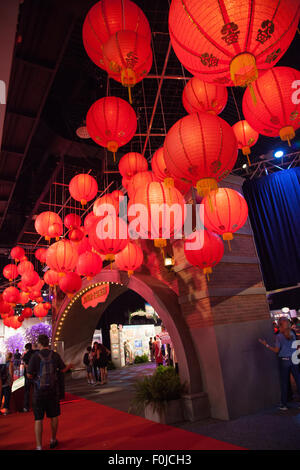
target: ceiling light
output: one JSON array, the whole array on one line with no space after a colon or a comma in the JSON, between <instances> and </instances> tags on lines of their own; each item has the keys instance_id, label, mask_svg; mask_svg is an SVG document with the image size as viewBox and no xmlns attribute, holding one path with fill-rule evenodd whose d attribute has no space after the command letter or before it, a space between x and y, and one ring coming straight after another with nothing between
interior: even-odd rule
<instances>
[{"instance_id":1,"label":"ceiling light","mask_svg":"<svg viewBox=\"0 0 300 470\"><path fill-rule=\"evenodd\" d=\"M283 157L284 153L282 150L278 150L274 153L274 157L276 158L280 158Z\"/></svg>"},{"instance_id":2,"label":"ceiling light","mask_svg":"<svg viewBox=\"0 0 300 470\"><path fill-rule=\"evenodd\" d=\"M287 313L291 310L287 307L284 307L281 309L283 313Z\"/></svg>"}]
</instances>

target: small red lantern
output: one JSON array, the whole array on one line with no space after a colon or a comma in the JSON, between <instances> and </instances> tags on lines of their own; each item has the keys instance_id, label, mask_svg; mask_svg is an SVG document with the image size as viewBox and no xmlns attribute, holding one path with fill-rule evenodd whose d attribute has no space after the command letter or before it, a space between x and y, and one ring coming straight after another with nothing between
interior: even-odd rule
<instances>
[{"instance_id":1,"label":"small red lantern","mask_svg":"<svg viewBox=\"0 0 300 470\"><path fill-rule=\"evenodd\" d=\"M194 113L186 116L175 123L169 131L164 142L164 156L167 169L174 178L182 180L196 187L199 195L204 197L211 190L217 188L217 182L229 174L233 167L236 161L238 151L236 138L230 125L218 116L206 113Z\"/></svg>"},{"instance_id":2,"label":"small red lantern","mask_svg":"<svg viewBox=\"0 0 300 470\"><path fill-rule=\"evenodd\" d=\"M140 268L143 262L143 252L140 246L136 243L129 241L128 245L119 253L115 257L116 266L117 266L119 270L125 271L129 272L128 273L129 278L136 270Z\"/></svg>"},{"instance_id":3,"label":"small red lantern","mask_svg":"<svg viewBox=\"0 0 300 470\"><path fill-rule=\"evenodd\" d=\"M132 198L138 189L145 186L150 183L158 180L154 173L151 171L145 171L137 173L130 179L128 186L127 190L129 198Z\"/></svg>"},{"instance_id":4,"label":"small red lantern","mask_svg":"<svg viewBox=\"0 0 300 470\"><path fill-rule=\"evenodd\" d=\"M23 248L18 246L17 246L13 248L10 253L11 258L15 260L17 262L21 261L23 258L27 258L25 256L25 252Z\"/></svg>"},{"instance_id":5,"label":"small red lantern","mask_svg":"<svg viewBox=\"0 0 300 470\"><path fill-rule=\"evenodd\" d=\"M224 246L222 241L218 235L207 230L205 230L192 232L185 240L184 245L184 251L187 261L194 266L203 269L203 273L209 278L209 274L212 273L212 268L222 259L224 252Z\"/></svg>"},{"instance_id":6,"label":"small red lantern","mask_svg":"<svg viewBox=\"0 0 300 470\"><path fill-rule=\"evenodd\" d=\"M84 235L83 230L79 228L74 228L70 230L68 234L68 237L71 242L78 243L83 239Z\"/></svg>"},{"instance_id":7,"label":"small red lantern","mask_svg":"<svg viewBox=\"0 0 300 470\"><path fill-rule=\"evenodd\" d=\"M258 141L259 133L254 130L249 124L246 120L241 120L234 124L232 127L238 142L238 148L242 150L243 155L247 156L248 163L250 167L250 162L249 155L251 152L250 148Z\"/></svg>"},{"instance_id":8,"label":"small red lantern","mask_svg":"<svg viewBox=\"0 0 300 470\"><path fill-rule=\"evenodd\" d=\"M24 319L32 317L33 313L31 308L29 307L25 307L22 311L22 315Z\"/></svg>"},{"instance_id":9,"label":"small red lantern","mask_svg":"<svg viewBox=\"0 0 300 470\"><path fill-rule=\"evenodd\" d=\"M112 35L104 45L102 50L105 68L107 71L110 77L123 84L123 86L128 87L130 104L132 103L131 94L131 87L142 80L150 71L152 64L152 51L150 42L145 38L134 31L128 30L122 30L124 31L119 31Z\"/></svg>"},{"instance_id":10,"label":"small red lantern","mask_svg":"<svg viewBox=\"0 0 300 470\"><path fill-rule=\"evenodd\" d=\"M104 219L99 219L95 221L89 232L89 239L92 246L96 252L106 256L106 260L114 261L114 255L118 253L124 249L128 243L128 228L126 223L121 218L109 215Z\"/></svg>"},{"instance_id":11,"label":"small red lantern","mask_svg":"<svg viewBox=\"0 0 300 470\"><path fill-rule=\"evenodd\" d=\"M87 174L79 174L73 177L69 185L69 190L72 198L76 200L81 202L82 206L86 206L87 202L95 198L97 194L98 190L98 185L96 180L91 175Z\"/></svg>"},{"instance_id":12,"label":"small red lantern","mask_svg":"<svg viewBox=\"0 0 300 470\"><path fill-rule=\"evenodd\" d=\"M21 275L21 276L27 272L34 271L34 267L32 263L30 261L24 260L26 261L21 261L18 265L18 267L17 267L19 275Z\"/></svg>"},{"instance_id":13,"label":"small red lantern","mask_svg":"<svg viewBox=\"0 0 300 470\"><path fill-rule=\"evenodd\" d=\"M48 313L48 310L45 308L43 303L41 302L34 307L33 312L36 317L41 318L46 317Z\"/></svg>"},{"instance_id":14,"label":"small red lantern","mask_svg":"<svg viewBox=\"0 0 300 470\"><path fill-rule=\"evenodd\" d=\"M71 214L67 214L64 219L64 224L67 228L68 229L79 228L81 225L81 219L79 215L74 213L69 213Z\"/></svg>"},{"instance_id":15,"label":"small red lantern","mask_svg":"<svg viewBox=\"0 0 300 470\"><path fill-rule=\"evenodd\" d=\"M219 86L214 84L205 82L196 77L192 77L185 86L182 97L183 106L188 113L199 112L206 112L214 114L220 114L227 104L228 96L227 88L223 86Z\"/></svg>"},{"instance_id":16,"label":"small red lantern","mask_svg":"<svg viewBox=\"0 0 300 470\"><path fill-rule=\"evenodd\" d=\"M97 100L90 108L86 117L86 124L90 137L99 145L106 148L114 154L114 160L118 148L128 143L135 134L137 126L137 120L135 112L128 102L120 98L114 97L107 97Z\"/></svg>"},{"instance_id":17,"label":"small red lantern","mask_svg":"<svg viewBox=\"0 0 300 470\"><path fill-rule=\"evenodd\" d=\"M17 267L15 264L9 264L5 266L3 270L3 276L11 282L14 279L19 275Z\"/></svg>"},{"instance_id":18,"label":"small red lantern","mask_svg":"<svg viewBox=\"0 0 300 470\"><path fill-rule=\"evenodd\" d=\"M245 118L253 129L262 134L271 137L275 137L280 136L281 140L287 141L290 146L290 140L295 137L295 130L300 127L300 102L296 95L294 90L300 80L300 72L290 67L275 67L267 72L253 84L253 88L256 98L256 104L253 103L251 95L248 90L245 91L243 99L243 111Z\"/></svg>"},{"instance_id":19,"label":"small red lantern","mask_svg":"<svg viewBox=\"0 0 300 470\"><path fill-rule=\"evenodd\" d=\"M48 250L47 253L46 261L49 268L60 273L71 271L75 269L78 258L77 250L71 242L67 240L63 239L51 245Z\"/></svg>"},{"instance_id":20,"label":"small red lantern","mask_svg":"<svg viewBox=\"0 0 300 470\"><path fill-rule=\"evenodd\" d=\"M98 67L105 68L103 59L102 50L103 45L107 42L112 35L119 31L126 30L134 31L146 38L149 44L151 40L151 31L148 21L143 12L137 5L129 0L103 0L96 3L89 11L84 21L82 34L84 47L89 57Z\"/></svg>"},{"instance_id":21,"label":"small red lantern","mask_svg":"<svg viewBox=\"0 0 300 470\"><path fill-rule=\"evenodd\" d=\"M28 303L29 299L29 293L25 292L20 292L20 299L19 303L22 305L26 305L24 304Z\"/></svg>"},{"instance_id":22,"label":"small red lantern","mask_svg":"<svg viewBox=\"0 0 300 470\"><path fill-rule=\"evenodd\" d=\"M77 266L77 273L81 276L85 276L89 279L91 279L95 276L101 271L102 267L102 260L99 255L91 251L86 251L86 252L80 255L78 259Z\"/></svg>"},{"instance_id":23,"label":"small red lantern","mask_svg":"<svg viewBox=\"0 0 300 470\"><path fill-rule=\"evenodd\" d=\"M60 236L55 233L62 231L62 221L59 215L54 212L49 211L45 211L38 215L35 220L35 228L38 234L42 236L47 240L49 240L53 237ZM49 234L49 228L51 226L50 233L51 231L55 235Z\"/></svg>"},{"instance_id":24,"label":"small red lantern","mask_svg":"<svg viewBox=\"0 0 300 470\"><path fill-rule=\"evenodd\" d=\"M64 276L60 278L59 282L59 286L62 291L70 297L72 296L81 288L82 282L81 278L77 273L73 272L69 272Z\"/></svg>"},{"instance_id":25,"label":"small red lantern","mask_svg":"<svg viewBox=\"0 0 300 470\"><path fill-rule=\"evenodd\" d=\"M41 291L38 289L32 289L30 292L29 296L30 300L39 302L38 298L39 300L41 296Z\"/></svg>"},{"instance_id":26,"label":"small red lantern","mask_svg":"<svg viewBox=\"0 0 300 470\"><path fill-rule=\"evenodd\" d=\"M58 285L60 277L58 272L55 271L51 269L50 269L46 271L44 275L44 279L45 283L52 287L56 285Z\"/></svg>"},{"instance_id":27,"label":"small red lantern","mask_svg":"<svg viewBox=\"0 0 300 470\"><path fill-rule=\"evenodd\" d=\"M0 293L0 310L1 314L8 314L11 310L11 305L3 299L3 297Z\"/></svg>"},{"instance_id":28,"label":"small red lantern","mask_svg":"<svg viewBox=\"0 0 300 470\"><path fill-rule=\"evenodd\" d=\"M4 290L2 295L3 299L3 301L8 303L11 304L15 304L19 303L20 299L20 292L16 287L12 286L10 286Z\"/></svg>"},{"instance_id":29,"label":"small red lantern","mask_svg":"<svg viewBox=\"0 0 300 470\"><path fill-rule=\"evenodd\" d=\"M30 287L34 286L38 283L40 279L38 273L35 271L30 271L23 274L21 280L24 285Z\"/></svg>"},{"instance_id":30,"label":"small red lantern","mask_svg":"<svg viewBox=\"0 0 300 470\"><path fill-rule=\"evenodd\" d=\"M87 215L84 220L84 227L86 232L88 233L89 230L93 224L96 219L96 217L93 211L88 214Z\"/></svg>"},{"instance_id":31,"label":"small red lantern","mask_svg":"<svg viewBox=\"0 0 300 470\"><path fill-rule=\"evenodd\" d=\"M48 229L48 236L50 239L53 238L55 238L57 242L58 241L63 232L63 228L62 224L57 223L51 224Z\"/></svg>"},{"instance_id":32,"label":"small red lantern","mask_svg":"<svg viewBox=\"0 0 300 470\"><path fill-rule=\"evenodd\" d=\"M145 157L141 154L137 152L130 152L122 156L119 162L119 171L123 178L129 179L133 177L137 173L149 170L148 169L148 163Z\"/></svg>"},{"instance_id":33,"label":"small red lantern","mask_svg":"<svg viewBox=\"0 0 300 470\"><path fill-rule=\"evenodd\" d=\"M47 250L46 248L40 248L36 250L35 254L35 258L41 262L41 263L45 263L46 262L46 258Z\"/></svg>"},{"instance_id":34,"label":"small red lantern","mask_svg":"<svg viewBox=\"0 0 300 470\"><path fill-rule=\"evenodd\" d=\"M233 239L233 233L240 229L245 223L248 216L248 206L243 196L238 192L229 188L220 188L216 191L212 191L209 196L204 198L202 201L204 208L203 218L204 216L203 224L207 229L219 234L222 235L223 239L229 241Z\"/></svg>"},{"instance_id":35,"label":"small red lantern","mask_svg":"<svg viewBox=\"0 0 300 470\"><path fill-rule=\"evenodd\" d=\"M22 326L22 322L19 321L19 316L15 315L10 317L10 322L9 320L10 327L11 327L16 330L17 329L21 327Z\"/></svg>"}]
</instances>

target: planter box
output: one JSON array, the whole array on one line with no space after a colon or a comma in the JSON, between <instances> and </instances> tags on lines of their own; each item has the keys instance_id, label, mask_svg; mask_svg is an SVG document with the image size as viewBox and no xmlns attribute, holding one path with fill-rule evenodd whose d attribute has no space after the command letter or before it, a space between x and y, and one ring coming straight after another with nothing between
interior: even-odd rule
<instances>
[{"instance_id":1,"label":"planter box","mask_svg":"<svg viewBox=\"0 0 300 470\"><path fill-rule=\"evenodd\" d=\"M166 402L165 410L160 414L155 411L154 413L151 405L147 405L145 408L145 418L152 421L164 424L172 424L180 422L184 420L182 405L182 399L172 400Z\"/></svg>"}]
</instances>

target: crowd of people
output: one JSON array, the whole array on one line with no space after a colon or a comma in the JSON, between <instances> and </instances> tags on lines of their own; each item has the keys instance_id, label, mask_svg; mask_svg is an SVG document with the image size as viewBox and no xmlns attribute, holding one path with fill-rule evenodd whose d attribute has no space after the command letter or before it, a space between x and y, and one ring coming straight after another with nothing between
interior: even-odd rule
<instances>
[{"instance_id":1,"label":"crowd of people","mask_svg":"<svg viewBox=\"0 0 300 470\"><path fill-rule=\"evenodd\" d=\"M86 368L87 380L88 384L95 385L99 384L102 385L106 384L108 381L108 374L107 370L109 359L111 353L102 343L94 342L92 347L89 346L83 358L83 362Z\"/></svg>"},{"instance_id":2,"label":"crowd of people","mask_svg":"<svg viewBox=\"0 0 300 470\"><path fill-rule=\"evenodd\" d=\"M159 336L154 336L153 341L151 336L149 340L149 345L150 361L155 362L157 366L162 365L171 366L175 366L175 362L176 362L174 350L170 343L163 344Z\"/></svg>"}]
</instances>

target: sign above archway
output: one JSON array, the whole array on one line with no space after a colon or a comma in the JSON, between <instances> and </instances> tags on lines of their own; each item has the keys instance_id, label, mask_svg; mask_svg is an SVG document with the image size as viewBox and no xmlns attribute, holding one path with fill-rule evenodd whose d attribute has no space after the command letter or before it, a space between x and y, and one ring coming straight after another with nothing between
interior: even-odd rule
<instances>
[{"instance_id":1,"label":"sign above archway","mask_svg":"<svg viewBox=\"0 0 300 470\"><path fill-rule=\"evenodd\" d=\"M81 302L84 308L86 309L90 307L96 308L95 307L100 303L104 303L106 300L108 296L109 292L109 283L105 284L102 284L90 290L85 294L81 297Z\"/></svg>"}]
</instances>

